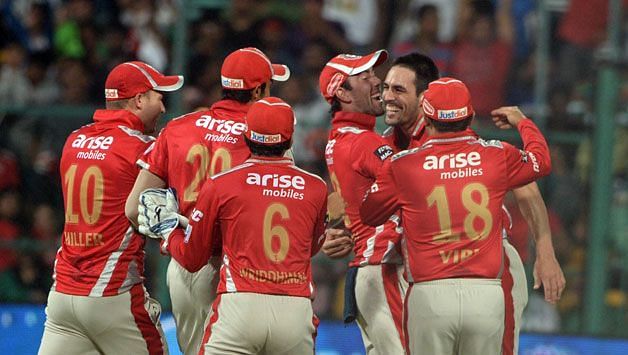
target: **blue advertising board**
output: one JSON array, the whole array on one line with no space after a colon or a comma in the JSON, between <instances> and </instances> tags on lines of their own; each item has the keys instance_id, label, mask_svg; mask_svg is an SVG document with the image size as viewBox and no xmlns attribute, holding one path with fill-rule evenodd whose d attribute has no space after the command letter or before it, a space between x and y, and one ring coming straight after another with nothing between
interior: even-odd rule
<instances>
[{"instance_id":1,"label":"blue advertising board","mask_svg":"<svg viewBox=\"0 0 628 355\"><path fill-rule=\"evenodd\" d=\"M0 348L3 354L36 354L38 349L43 330L45 315L43 306L21 305L0 305ZM550 335L528 334L522 334L520 339L520 355L590 355L594 354L613 355L621 355L628 354L628 339L609 339ZM364 354L360 333L355 324L347 326L335 321L322 321L318 330L316 353L322 355L355 355ZM180 354L176 344L175 325L171 314L164 314L162 318L162 325L167 338L171 354Z\"/></svg>"}]
</instances>

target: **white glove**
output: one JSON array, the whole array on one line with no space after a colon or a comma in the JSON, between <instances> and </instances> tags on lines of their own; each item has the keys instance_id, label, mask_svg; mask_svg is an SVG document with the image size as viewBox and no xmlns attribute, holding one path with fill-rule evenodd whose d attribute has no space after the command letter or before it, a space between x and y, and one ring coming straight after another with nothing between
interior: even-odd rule
<instances>
[{"instance_id":1,"label":"white glove","mask_svg":"<svg viewBox=\"0 0 628 355\"><path fill-rule=\"evenodd\" d=\"M146 189L139 196L138 216L139 232L149 237L159 239L167 240L171 232L180 225L184 228L188 226L188 219L178 213L178 204L175 193L173 189Z\"/></svg>"}]
</instances>

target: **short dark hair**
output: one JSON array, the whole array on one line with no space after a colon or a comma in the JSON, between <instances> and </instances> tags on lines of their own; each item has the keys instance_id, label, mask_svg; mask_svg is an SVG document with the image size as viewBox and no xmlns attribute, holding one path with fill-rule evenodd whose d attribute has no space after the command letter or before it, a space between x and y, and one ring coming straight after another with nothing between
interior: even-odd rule
<instances>
[{"instance_id":1,"label":"short dark hair","mask_svg":"<svg viewBox=\"0 0 628 355\"><path fill-rule=\"evenodd\" d=\"M393 66L399 65L411 70L415 73L415 84L417 95L427 89L429 83L436 80L440 77L438 68L430 57L416 52L414 52L394 59Z\"/></svg>"},{"instance_id":2,"label":"short dark hair","mask_svg":"<svg viewBox=\"0 0 628 355\"><path fill-rule=\"evenodd\" d=\"M230 89L222 88L222 100L233 100L242 103L246 103L251 102L254 89L242 90ZM262 83L260 87L263 92L266 88L266 83Z\"/></svg>"},{"instance_id":3,"label":"short dark hair","mask_svg":"<svg viewBox=\"0 0 628 355\"><path fill-rule=\"evenodd\" d=\"M105 106L106 104L106 109L111 110L116 110L125 109L127 106L130 99L130 98L126 99L122 99L113 101L106 101Z\"/></svg>"},{"instance_id":4,"label":"short dark hair","mask_svg":"<svg viewBox=\"0 0 628 355\"><path fill-rule=\"evenodd\" d=\"M341 110L341 104L339 100L338 100L336 96L333 96L332 98L330 112L332 116L337 112ZM349 82L346 80L339 86L347 90L351 90L353 89Z\"/></svg>"},{"instance_id":5,"label":"short dark hair","mask_svg":"<svg viewBox=\"0 0 628 355\"><path fill-rule=\"evenodd\" d=\"M269 145L257 143L252 141L246 137L244 137L246 144L253 155L271 157L278 157L283 156L285 152L291 147L292 141L290 140L275 144Z\"/></svg>"},{"instance_id":6,"label":"short dark hair","mask_svg":"<svg viewBox=\"0 0 628 355\"><path fill-rule=\"evenodd\" d=\"M466 130L471 123L474 116L472 115L462 120L453 122L445 122L439 121L426 117L430 122L433 127L440 132L460 132Z\"/></svg>"}]
</instances>

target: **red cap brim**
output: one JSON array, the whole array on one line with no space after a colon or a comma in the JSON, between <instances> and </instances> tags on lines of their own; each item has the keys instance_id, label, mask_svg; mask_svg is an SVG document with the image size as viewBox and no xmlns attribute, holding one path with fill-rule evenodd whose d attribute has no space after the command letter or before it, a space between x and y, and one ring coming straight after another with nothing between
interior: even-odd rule
<instances>
[{"instance_id":1,"label":"red cap brim","mask_svg":"<svg viewBox=\"0 0 628 355\"><path fill-rule=\"evenodd\" d=\"M153 78L153 79L157 85L152 88L156 91L163 91L168 92L177 90L183 86L184 80L183 76L162 76L157 78Z\"/></svg>"},{"instance_id":2,"label":"red cap brim","mask_svg":"<svg viewBox=\"0 0 628 355\"><path fill-rule=\"evenodd\" d=\"M284 65L280 64L272 64L272 68L273 72L272 79L276 81L286 81L289 79L290 75L290 71L288 67Z\"/></svg>"}]
</instances>

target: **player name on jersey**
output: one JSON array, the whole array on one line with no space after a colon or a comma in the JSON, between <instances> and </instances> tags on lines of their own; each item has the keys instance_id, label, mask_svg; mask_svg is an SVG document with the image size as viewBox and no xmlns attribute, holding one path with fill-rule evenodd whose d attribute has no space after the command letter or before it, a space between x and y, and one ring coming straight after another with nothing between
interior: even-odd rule
<instances>
[{"instance_id":1,"label":"player name on jersey","mask_svg":"<svg viewBox=\"0 0 628 355\"><path fill-rule=\"evenodd\" d=\"M284 271L262 270L243 267L245 268L240 269L239 273L241 277L246 278L259 282L269 282L279 284L304 284L308 282L308 278L305 272L288 272Z\"/></svg>"},{"instance_id":2,"label":"player name on jersey","mask_svg":"<svg viewBox=\"0 0 628 355\"><path fill-rule=\"evenodd\" d=\"M284 175L274 174L267 174L261 175L257 173L248 173L246 180L246 183L250 185L256 185L265 187L262 191L262 196L267 196L285 198L289 198L299 200L303 200L304 194L296 190L304 190L305 186L305 179L301 176Z\"/></svg>"},{"instance_id":3,"label":"player name on jersey","mask_svg":"<svg viewBox=\"0 0 628 355\"><path fill-rule=\"evenodd\" d=\"M100 246L104 245L103 240L103 235L99 233L85 232L64 232L63 236L65 243L65 245L75 247L89 247Z\"/></svg>"}]
</instances>

